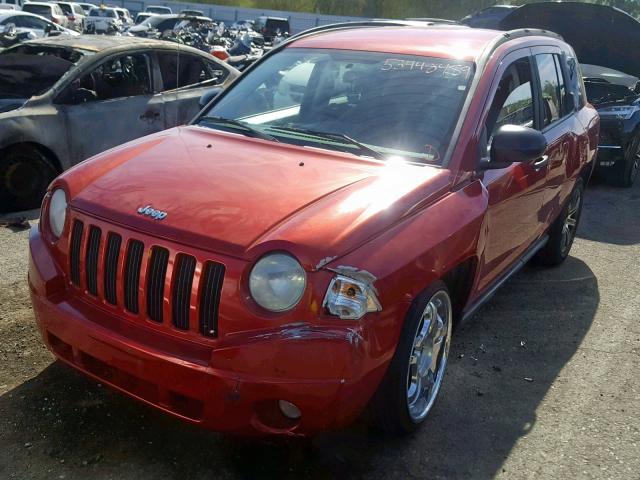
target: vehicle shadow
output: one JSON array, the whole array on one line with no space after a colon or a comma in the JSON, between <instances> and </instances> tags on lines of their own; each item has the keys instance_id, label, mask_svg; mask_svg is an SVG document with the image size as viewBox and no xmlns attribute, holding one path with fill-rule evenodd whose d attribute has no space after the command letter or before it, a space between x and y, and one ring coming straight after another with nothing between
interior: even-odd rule
<instances>
[{"instance_id":1,"label":"vehicle shadow","mask_svg":"<svg viewBox=\"0 0 640 480\"><path fill-rule=\"evenodd\" d=\"M14 232L22 231L28 229L34 222L39 221L40 209L35 209L13 213L0 213L0 227L7 228Z\"/></svg>"},{"instance_id":2,"label":"vehicle shadow","mask_svg":"<svg viewBox=\"0 0 640 480\"><path fill-rule=\"evenodd\" d=\"M208 479L233 478L325 479L330 478L490 478L502 469L503 462L518 440L536 425L536 410L564 366L576 352L593 321L600 300L597 280L584 262L571 256L563 266L551 270L529 266L511 280L470 322L457 329L442 395L427 422L418 432L406 438L393 438L372 431L363 420L344 430L322 434L310 440L245 439L208 432L168 417L96 384L58 363L52 364L35 377L0 396L0 477L5 478L100 478Z\"/></svg>"},{"instance_id":3,"label":"vehicle shadow","mask_svg":"<svg viewBox=\"0 0 640 480\"><path fill-rule=\"evenodd\" d=\"M639 178L631 188L614 187L606 178L599 176L592 179L586 191L585 196L581 225L577 233L578 237L597 242L621 245L632 245L640 243L640 224L636 221L626 222L620 219L629 219L636 212L640 211L640 180Z\"/></svg>"}]
</instances>

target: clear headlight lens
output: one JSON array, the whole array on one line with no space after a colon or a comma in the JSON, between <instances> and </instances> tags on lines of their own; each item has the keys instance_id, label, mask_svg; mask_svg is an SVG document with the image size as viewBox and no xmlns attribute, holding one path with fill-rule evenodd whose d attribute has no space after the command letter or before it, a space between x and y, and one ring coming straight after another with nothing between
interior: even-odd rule
<instances>
[{"instance_id":1,"label":"clear headlight lens","mask_svg":"<svg viewBox=\"0 0 640 480\"><path fill-rule=\"evenodd\" d=\"M597 111L602 117L606 117L619 119L626 120L630 119L636 112L640 111L640 107L633 105L629 105L625 106L615 106L603 108Z\"/></svg>"},{"instance_id":2,"label":"clear headlight lens","mask_svg":"<svg viewBox=\"0 0 640 480\"><path fill-rule=\"evenodd\" d=\"M53 192L49 206L49 226L53 235L57 238L59 238L64 228L67 211L67 202L66 193L61 189L57 189Z\"/></svg>"},{"instance_id":3,"label":"clear headlight lens","mask_svg":"<svg viewBox=\"0 0 640 480\"><path fill-rule=\"evenodd\" d=\"M331 314L337 316L342 319L356 320L362 318L367 312L381 311L381 306L375 292L371 286L364 282L340 275L336 275L332 280L329 286L324 300L323 305Z\"/></svg>"},{"instance_id":4,"label":"clear headlight lens","mask_svg":"<svg viewBox=\"0 0 640 480\"><path fill-rule=\"evenodd\" d=\"M282 253L273 253L263 257L256 263L251 272L249 282L250 291L253 298L261 307L274 312L281 312L291 309L301 300L306 284L306 274L301 265L292 256Z\"/></svg>"}]
</instances>

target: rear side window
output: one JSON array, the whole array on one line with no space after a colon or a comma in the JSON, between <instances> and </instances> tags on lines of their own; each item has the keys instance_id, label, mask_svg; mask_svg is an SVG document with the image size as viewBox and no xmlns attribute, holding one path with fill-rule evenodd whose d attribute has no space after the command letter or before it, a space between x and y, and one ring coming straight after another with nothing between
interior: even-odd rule
<instances>
[{"instance_id":1,"label":"rear side window","mask_svg":"<svg viewBox=\"0 0 640 480\"><path fill-rule=\"evenodd\" d=\"M566 91L561 71L558 71L559 65L557 55L551 54L540 54L535 56L539 76L542 95L542 105L543 109L542 114L542 127L549 125L563 116L562 102L564 97L566 103Z\"/></svg>"},{"instance_id":2,"label":"rear side window","mask_svg":"<svg viewBox=\"0 0 640 480\"><path fill-rule=\"evenodd\" d=\"M59 5L60 8L65 15L71 15L72 12L71 7L69 4L63 4Z\"/></svg>"}]
</instances>

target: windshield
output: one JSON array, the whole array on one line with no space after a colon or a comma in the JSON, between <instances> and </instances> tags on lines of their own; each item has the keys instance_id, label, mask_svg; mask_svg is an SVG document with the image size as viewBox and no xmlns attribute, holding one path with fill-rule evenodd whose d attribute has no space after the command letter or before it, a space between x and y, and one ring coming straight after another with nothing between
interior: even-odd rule
<instances>
[{"instance_id":1,"label":"windshield","mask_svg":"<svg viewBox=\"0 0 640 480\"><path fill-rule=\"evenodd\" d=\"M118 17L117 16L116 12L114 10L110 9L106 9L94 8L89 12L89 16L92 17L114 18Z\"/></svg>"},{"instance_id":2,"label":"windshield","mask_svg":"<svg viewBox=\"0 0 640 480\"><path fill-rule=\"evenodd\" d=\"M41 95L51 88L70 68L82 58L84 54L77 50L68 48L31 45L23 44L0 52L0 98L15 97L29 98L35 95Z\"/></svg>"},{"instance_id":3,"label":"windshield","mask_svg":"<svg viewBox=\"0 0 640 480\"><path fill-rule=\"evenodd\" d=\"M439 163L448 146L472 77L473 65L463 61L372 52L288 48L266 60L239 82L198 120L198 124L213 128L234 129L230 122L212 122L211 119L226 119L241 123L252 129L282 142L340 150L371 156L371 149L383 156L402 156L412 161ZM245 133L238 127L238 133Z\"/></svg>"},{"instance_id":4,"label":"windshield","mask_svg":"<svg viewBox=\"0 0 640 480\"><path fill-rule=\"evenodd\" d=\"M65 15L70 15L72 14L72 10L70 5L68 4L60 4L59 2L58 6L59 5Z\"/></svg>"}]
</instances>

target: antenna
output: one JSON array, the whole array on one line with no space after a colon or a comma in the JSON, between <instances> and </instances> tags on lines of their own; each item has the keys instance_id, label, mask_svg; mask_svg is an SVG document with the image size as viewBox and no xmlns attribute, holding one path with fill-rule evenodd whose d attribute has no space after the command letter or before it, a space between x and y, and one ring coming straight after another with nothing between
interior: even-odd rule
<instances>
[{"instance_id":1,"label":"antenna","mask_svg":"<svg viewBox=\"0 0 640 480\"><path fill-rule=\"evenodd\" d=\"M180 78L180 54L181 44L178 40L177 43L177 51L176 74L176 91L178 91L180 83L179 84ZM175 118L176 123L175 127L179 127L179 113L180 109L178 108L174 111L176 111L176 120Z\"/></svg>"}]
</instances>

